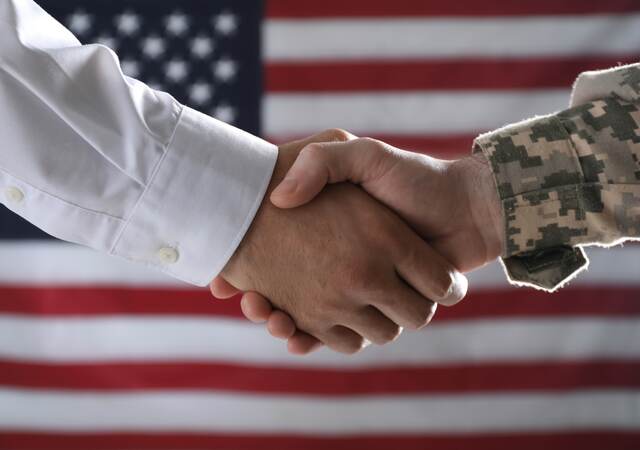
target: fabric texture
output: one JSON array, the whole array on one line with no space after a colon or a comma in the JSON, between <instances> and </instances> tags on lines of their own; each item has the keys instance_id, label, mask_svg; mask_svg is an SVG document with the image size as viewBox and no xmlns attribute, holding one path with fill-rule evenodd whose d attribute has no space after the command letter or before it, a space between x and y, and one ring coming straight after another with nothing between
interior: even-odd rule
<instances>
[{"instance_id":1,"label":"fabric texture","mask_svg":"<svg viewBox=\"0 0 640 450\"><path fill-rule=\"evenodd\" d=\"M31 0L0 0L0 134L3 138L0 154L0 201L13 211L53 236L127 258L161 270L184 281L204 286L223 268L247 230L264 195L277 157L275 146L180 104L172 97L123 74L117 54L103 45L81 45L74 35ZM163 258L168 248L173 258Z\"/></svg>"},{"instance_id":2,"label":"fabric texture","mask_svg":"<svg viewBox=\"0 0 640 450\"><path fill-rule=\"evenodd\" d=\"M475 142L474 151L483 153L489 160L502 204L504 215L505 249L503 262L511 281L550 290L555 289L587 266L588 261L581 247L589 245L612 245L625 240L640 238L640 65L630 65L599 72L589 72L578 77L572 97L572 107L558 113L521 122L478 137Z\"/></svg>"}]
</instances>

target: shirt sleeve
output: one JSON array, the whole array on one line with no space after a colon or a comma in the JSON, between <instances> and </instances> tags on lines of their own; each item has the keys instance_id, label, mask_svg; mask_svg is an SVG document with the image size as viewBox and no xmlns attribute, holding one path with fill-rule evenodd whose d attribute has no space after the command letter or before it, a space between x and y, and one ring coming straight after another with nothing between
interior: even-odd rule
<instances>
[{"instance_id":1,"label":"shirt sleeve","mask_svg":"<svg viewBox=\"0 0 640 450\"><path fill-rule=\"evenodd\" d=\"M588 261L581 247L591 245L610 246L628 239L640 239L640 64L596 72L588 72L581 75L576 82L572 96L572 107L562 112L521 122L478 137L475 142L474 151L483 153L489 160L502 204L506 247L503 255L503 262L510 280L515 283L529 285L546 290L554 290L587 266Z\"/></svg>"},{"instance_id":2,"label":"shirt sleeve","mask_svg":"<svg viewBox=\"0 0 640 450\"><path fill-rule=\"evenodd\" d=\"M99 45L81 45L72 34L31 0L0 0L0 132L3 142L0 148L0 199L4 205L53 236L144 264L195 285L205 285L222 270L242 239L263 199L277 158L277 147L180 104L168 94L150 89L143 83L123 75L118 58L109 48Z\"/></svg>"}]
</instances>

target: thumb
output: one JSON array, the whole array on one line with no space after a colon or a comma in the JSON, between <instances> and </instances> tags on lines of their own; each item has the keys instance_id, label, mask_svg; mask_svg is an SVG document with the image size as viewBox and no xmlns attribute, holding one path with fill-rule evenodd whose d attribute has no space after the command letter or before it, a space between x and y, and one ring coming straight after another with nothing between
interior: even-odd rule
<instances>
[{"instance_id":1,"label":"thumb","mask_svg":"<svg viewBox=\"0 0 640 450\"><path fill-rule=\"evenodd\" d=\"M233 297L241 292L238 290L225 280L222 276L217 276L210 284L210 288L211 292L215 298L220 299L227 299Z\"/></svg>"},{"instance_id":2,"label":"thumb","mask_svg":"<svg viewBox=\"0 0 640 450\"><path fill-rule=\"evenodd\" d=\"M336 142L312 143L303 148L282 182L278 185L271 195L271 200L274 205L280 208L292 208L306 204L317 196L327 184L349 181L356 183L364 182L367 172L367 166L370 165L372 159L368 157L381 150L378 146L370 145L368 139L358 139L346 142Z\"/></svg>"}]
</instances>

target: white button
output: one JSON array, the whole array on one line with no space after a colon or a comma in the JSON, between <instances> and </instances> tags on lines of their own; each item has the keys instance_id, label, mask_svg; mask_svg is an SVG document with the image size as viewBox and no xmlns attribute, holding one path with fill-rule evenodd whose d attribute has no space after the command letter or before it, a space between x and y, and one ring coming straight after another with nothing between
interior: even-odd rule
<instances>
[{"instance_id":1,"label":"white button","mask_svg":"<svg viewBox=\"0 0 640 450\"><path fill-rule=\"evenodd\" d=\"M174 264L178 261L180 256L178 251L174 248L170 247L164 247L158 251L157 255L160 261L165 264Z\"/></svg>"},{"instance_id":2,"label":"white button","mask_svg":"<svg viewBox=\"0 0 640 450\"><path fill-rule=\"evenodd\" d=\"M15 187L8 187L5 191L5 195L7 199L10 203L16 204L21 203L24 199L24 193L19 189Z\"/></svg>"}]
</instances>

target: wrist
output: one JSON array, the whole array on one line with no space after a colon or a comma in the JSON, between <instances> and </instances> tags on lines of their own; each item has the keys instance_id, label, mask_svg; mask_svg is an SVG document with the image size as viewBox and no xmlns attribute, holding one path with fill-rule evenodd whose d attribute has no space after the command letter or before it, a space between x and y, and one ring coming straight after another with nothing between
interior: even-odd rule
<instances>
[{"instance_id":1,"label":"wrist","mask_svg":"<svg viewBox=\"0 0 640 450\"><path fill-rule=\"evenodd\" d=\"M504 215L492 171L488 161L484 155L480 154L475 154L453 163L458 167L460 174L459 181L468 200L470 225L483 240L487 255L486 261L495 259L502 255L505 247Z\"/></svg>"},{"instance_id":2,"label":"wrist","mask_svg":"<svg viewBox=\"0 0 640 450\"><path fill-rule=\"evenodd\" d=\"M287 215L286 211L276 208L269 199L271 193L284 178L299 153L299 149L286 145L278 148L278 153L270 181L267 187L266 192L249 228L222 273L223 277L235 287L241 290L246 291L255 288L255 280L250 280L252 271L256 269L254 261L258 259L256 252L262 252L266 246L265 242L273 239L277 234L280 221L282 217Z\"/></svg>"}]
</instances>

